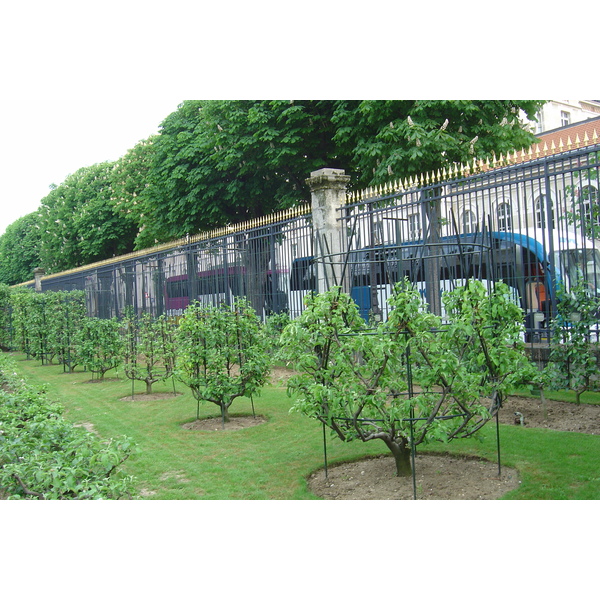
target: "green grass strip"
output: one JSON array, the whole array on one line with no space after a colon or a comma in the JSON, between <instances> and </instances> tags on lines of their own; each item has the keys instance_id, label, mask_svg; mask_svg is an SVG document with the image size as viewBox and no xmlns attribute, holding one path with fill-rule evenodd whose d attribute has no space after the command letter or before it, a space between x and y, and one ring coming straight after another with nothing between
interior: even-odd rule
<instances>
[{"instance_id":1,"label":"green grass strip","mask_svg":"<svg viewBox=\"0 0 600 600\"><path fill-rule=\"evenodd\" d=\"M125 462L124 470L136 478L139 493L145 498L165 500L182 499L315 499L306 486L306 476L323 466L323 436L321 426L313 420L289 411L292 403L283 387L267 386L259 397L254 398L256 414L268 418L266 423L237 431L196 431L183 429L182 425L195 419L196 404L190 392L181 384L176 384L178 396L162 400L124 401L131 393L131 382L120 373L108 372L106 382L89 383L91 374L79 371L71 374L64 373L61 366L43 366L15 352L16 369L31 384L47 384L49 391L65 408L64 416L73 422L91 424L98 435L105 438L127 435L138 445L140 452ZM598 467L600 452L600 436L507 426L500 426L502 464L519 469L521 486L504 497L510 499L600 499L600 473ZM419 448L420 452L441 451L479 456L496 461L496 436L495 421L484 427L480 440L456 440L448 444L432 444ZM345 444L327 435L328 464L386 453L385 446L374 442ZM232 404L231 415L252 415L251 400L242 397ZM201 417L220 416L214 406L201 408ZM156 385L154 392L173 392L172 382ZM141 383L135 393L144 392Z\"/></svg>"}]
</instances>

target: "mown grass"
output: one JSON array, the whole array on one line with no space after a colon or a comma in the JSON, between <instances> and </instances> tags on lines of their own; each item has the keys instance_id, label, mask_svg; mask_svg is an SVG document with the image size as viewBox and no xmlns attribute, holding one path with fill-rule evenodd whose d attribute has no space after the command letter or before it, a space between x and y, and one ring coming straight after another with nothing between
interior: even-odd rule
<instances>
[{"instance_id":1,"label":"mown grass","mask_svg":"<svg viewBox=\"0 0 600 600\"><path fill-rule=\"evenodd\" d=\"M292 403L281 386L268 386L254 401L256 413L269 419L266 423L237 431L196 431L183 429L182 425L195 419L196 404L190 392L181 384L176 384L178 396L164 400L128 401L122 399L131 395L131 382L118 373L108 372L107 381L90 383L90 374L83 372L65 374L61 366L43 366L15 352L16 370L32 384L47 384L49 392L65 406L65 417L76 423L91 423L101 437L130 436L138 445L140 452L125 463L125 470L137 478L139 492L144 498L165 500L184 499L315 499L306 486L306 476L323 466L323 433L320 425L304 416L289 412ZM535 429L500 426L501 464L519 469L522 485L506 495L505 499L600 499L600 436ZM478 439L456 440L449 444L435 444L419 447L419 451L443 451L481 456L493 461L497 459L495 422L490 422ZM376 442L344 444L328 435L327 448L329 464L385 453L385 446ZM232 416L253 414L250 399L243 398L235 401L231 410ZM216 406L201 407L201 417L219 416ZM173 392L173 383L155 386L154 392ZM142 393L143 383L135 391Z\"/></svg>"}]
</instances>

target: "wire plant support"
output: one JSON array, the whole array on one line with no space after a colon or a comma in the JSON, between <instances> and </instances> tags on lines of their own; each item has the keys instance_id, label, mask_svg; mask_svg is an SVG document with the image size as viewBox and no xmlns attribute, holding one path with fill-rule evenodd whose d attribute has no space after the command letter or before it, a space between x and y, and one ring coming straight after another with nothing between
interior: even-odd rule
<instances>
[{"instance_id":1,"label":"wire plant support","mask_svg":"<svg viewBox=\"0 0 600 600\"><path fill-rule=\"evenodd\" d=\"M364 272L375 264L387 281L397 281L401 270L397 267L401 260L401 246L388 246L386 254L382 257L373 253L357 261L353 260L352 239L357 230L355 220L348 239L348 248L342 256L327 254L327 239L317 240L322 250L321 257L314 260L323 264L326 278L328 272L335 276L337 264L340 277L334 278L333 285L337 285L337 298L339 302L343 289L343 284L356 268L362 268ZM455 411L449 414L438 414L443 400L439 401L431 414L415 416L415 407L411 401L408 417L392 420L392 426L409 424L410 457L412 470L413 499L417 500L416 438L415 425L421 421L430 426L433 422L461 419L456 428L457 434L474 417L476 413ZM475 267L484 272L490 270L495 262L494 249L486 227L483 226L475 232L475 238L478 242L471 240L467 243L458 242L455 247L454 264L459 264L465 272ZM316 418L322 422L324 467L325 479L329 477L326 426L327 422L335 431L335 422L341 422L377 426L378 423L386 423L390 427L390 421L382 418L336 415L322 413ZM491 418L496 417L496 436L498 476L501 475L500 451L501 449L498 413L501 407L501 396L495 392L490 399L488 418L481 418L481 424L474 422L473 432L480 428ZM406 392L397 396L405 394L410 401L416 397L413 374L413 363L411 355L411 346L407 343L405 353L405 370ZM381 331L373 329L373 323L379 320L371 313L361 315L366 319L365 326L360 332L348 333L334 333L339 338L347 337L381 335ZM430 247L422 248L421 256L430 259L446 260L443 243L434 243ZM430 332L433 336L442 333L446 329L435 329ZM401 335L408 336L410 331L401 331Z\"/></svg>"}]
</instances>

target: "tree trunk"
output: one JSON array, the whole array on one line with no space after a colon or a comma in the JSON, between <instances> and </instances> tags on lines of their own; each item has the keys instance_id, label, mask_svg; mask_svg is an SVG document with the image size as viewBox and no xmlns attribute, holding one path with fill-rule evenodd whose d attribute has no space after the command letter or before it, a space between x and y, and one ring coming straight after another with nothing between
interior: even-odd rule
<instances>
[{"instance_id":1,"label":"tree trunk","mask_svg":"<svg viewBox=\"0 0 600 600\"><path fill-rule=\"evenodd\" d=\"M399 442L389 439L384 439L385 444L392 453L394 457L396 466L396 476L401 477L407 477L412 475L411 454L410 446L404 438Z\"/></svg>"},{"instance_id":2,"label":"tree trunk","mask_svg":"<svg viewBox=\"0 0 600 600\"><path fill-rule=\"evenodd\" d=\"M221 409L223 422L227 423L228 421L229 423L230 419L228 411L229 405L227 405L223 403L221 403Z\"/></svg>"},{"instance_id":3,"label":"tree trunk","mask_svg":"<svg viewBox=\"0 0 600 600\"><path fill-rule=\"evenodd\" d=\"M152 385L153 385L152 381L146 381L146 394L151 394L152 392Z\"/></svg>"}]
</instances>

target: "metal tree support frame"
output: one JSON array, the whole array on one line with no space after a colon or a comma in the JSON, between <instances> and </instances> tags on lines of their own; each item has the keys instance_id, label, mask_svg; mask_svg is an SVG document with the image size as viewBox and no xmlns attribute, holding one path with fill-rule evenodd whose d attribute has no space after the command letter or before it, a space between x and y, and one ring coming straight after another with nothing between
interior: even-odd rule
<instances>
[{"instance_id":1,"label":"metal tree support frame","mask_svg":"<svg viewBox=\"0 0 600 600\"><path fill-rule=\"evenodd\" d=\"M416 471L416 448L414 432L414 424L419 421L438 420L448 420L456 418L463 418L469 415L465 413L460 413L449 415L434 416L431 420L431 416L417 417L414 416L414 406L410 407L410 417L392 421L395 423L408 422L410 426L410 437L411 459L413 491L413 499L417 500ZM495 397L491 409L491 415L496 421L497 462L498 466L498 476L501 477L501 465L500 450L501 452L499 421L499 411L502 407L502 403L500 397ZM406 366L407 398L412 399L414 396L414 384L412 372L412 365L410 353L410 347L407 347L405 356ZM323 435L324 473L326 480L328 477L327 439L325 423L326 415L321 415L320 419L322 423ZM362 418L355 418L351 419L347 417L336 416L332 418L330 417L332 421L361 422L367 422L371 423L384 422L384 419ZM371 335L368 331L361 333L342 335ZM409 332L401 332L406 336Z\"/></svg>"},{"instance_id":2,"label":"metal tree support frame","mask_svg":"<svg viewBox=\"0 0 600 600\"><path fill-rule=\"evenodd\" d=\"M345 252L336 254L327 254L322 247L319 258L314 260L323 264L322 272L332 274L332 281L327 280L327 287L336 286L342 291L349 272L360 266L365 267L370 271L374 260L370 261L351 262L352 248L357 230L357 219L355 218L347 240L348 247ZM416 448L414 432L414 424L419 421L442 420L468 417L467 413L460 413L449 415L433 416L415 417L413 405L410 409L410 417L392 421L396 423L408 422L410 426L410 439L413 493L413 499L417 500L416 471ZM459 257L459 264L466 265L476 257L480 262L479 267L485 266L481 263L482 256L486 256L489 262L488 269L495 263L495 252L490 237L485 235L485 229L480 240L488 240L488 245L476 244L477 248L473 247L466 248L459 245L458 251ZM500 433L498 415L502 403L500 398L495 397L491 408L491 416L496 418L497 461L498 465L498 476L501 477L500 446ZM407 345L405 358L406 366L407 395L410 400L414 397L414 385L410 349ZM325 423L326 415L321 415L320 419L322 423L323 435L324 474L328 479L327 439ZM425 260L434 263L444 258L444 254L439 251L439 243L430 248ZM385 421L383 419L363 418L350 418L339 416L334 416L331 421L362 422L376 423ZM392 272L398 266L384 259L383 266L385 276L389 279ZM365 330L364 332L339 335L371 335L371 331ZM388 251L397 253L401 252L401 247L389 247ZM377 319L380 314L370 313L368 317ZM327 237L323 235L323 246L326 246ZM335 265L342 268L337 270L337 277ZM452 224L457 225L455 219ZM407 335L407 331L402 334Z\"/></svg>"}]
</instances>

